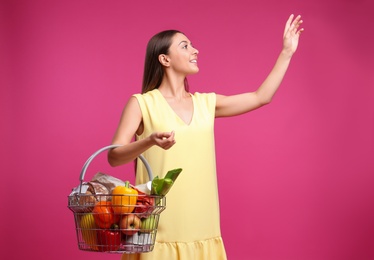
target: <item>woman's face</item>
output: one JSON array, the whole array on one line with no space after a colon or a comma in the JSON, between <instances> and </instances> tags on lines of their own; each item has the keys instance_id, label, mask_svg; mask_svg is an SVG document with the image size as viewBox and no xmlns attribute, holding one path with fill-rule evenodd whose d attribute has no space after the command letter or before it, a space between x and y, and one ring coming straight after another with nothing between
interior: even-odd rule
<instances>
[{"instance_id":1,"label":"woman's face","mask_svg":"<svg viewBox=\"0 0 374 260\"><path fill-rule=\"evenodd\" d=\"M178 33L173 36L172 42L169 49L169 53L167 55L169 64L169 68L178 73L186 75L193 74L197 73L199 70L198 66L197 61L198 50L194 48L189 40L183 33Z\"/></svg>"}]
</instances>

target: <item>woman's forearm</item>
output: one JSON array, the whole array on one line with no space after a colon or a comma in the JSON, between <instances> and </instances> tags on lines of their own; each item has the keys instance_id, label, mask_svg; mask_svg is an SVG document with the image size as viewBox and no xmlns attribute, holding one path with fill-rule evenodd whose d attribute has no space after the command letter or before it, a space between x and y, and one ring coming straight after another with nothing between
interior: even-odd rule
<instances>
[{"instance_id":1,"label":"woman's forearm","mask_svg":"<svg viewBox=\"0 0 374 260\"><path fill-rule=\"evenodd\" d=\"M125 164L135 160L139 155L148 149L153 145L152 141L150 137L144 139L127 144L113 149L108 152L108 161L111 166L117 166Z\"/></svg>"},{"instance_id":2,"label":"woman's forearm","mask_svg":"<svg viewBox=\"0 0 374 260\"><path fill-rule=\"evenodd\" d=\"M278 89L285 75L290 63L292 56L292 54L285 52L287 51L282 51L278 57L274 66L269 74L264 81L256 91L258 98L262 104L266 104L270 103L274 95Z\"/></svg>"},{"instance_id":3,"label":"woman's forearm","mask_svg":"<svg viewBox=\"0 0 374 260\"><path fill-rule=\"evenodd\" d=\"M266 79L261 85L256 92L258 96L259 100L262 104L266 104L270 102L280 85L282 81L290 63L292 57L296 50L297 49L300 35L304 30L304 29L300 27L303 22L299 14L294 20L294 15L290 15L285 27L283 38L283 48L273 68Z\"/></svg>"},{"instance_id":4,"label":"woman's forearm","mask_svg":"<svg viewBox=\"0 0 374 260\"><path fill-rule=\"evenodd\" d=\"M162 149L167 150L171 148L176 142L174 138L175 134L173 130L170 132L154 132L149 136L143 139L133 142L131 142L120 147L110 150L108 154L108 161L111 166L118 166L130 162L134 160L142 153L153 146L156 145Z\"/></svg>"}]
</instances>

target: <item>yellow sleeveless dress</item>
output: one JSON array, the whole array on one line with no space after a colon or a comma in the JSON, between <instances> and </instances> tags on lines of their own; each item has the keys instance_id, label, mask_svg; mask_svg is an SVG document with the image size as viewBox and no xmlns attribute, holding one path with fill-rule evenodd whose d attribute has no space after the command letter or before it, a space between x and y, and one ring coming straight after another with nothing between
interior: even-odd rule
<instances>
[{"instance_id":1,"label":"yellow sleeveless dress","mask_svg":"<svg viewBox=\"0 0 374 260\"><path fill-rule=\"evenodd\" d=\"M176 143L171 149L167 150L154 146L143 154L151 166L154 176L164 177L168 170L179 168L183 170L166 197L166 209L161 213L154 250L148 253L138 254L123 254L121 260L227 260L220 230L219 205L216 170L214 134L214 127L216 95L212 93L205 94L199 93L191 94L194 107L193 117L190 124L186 124L174 111L169 105L157 88L144 94L134 94L138 101L142 112L144 127L143 133L137 139L148 137L152 132L169 132L174 130ZM137 162L136 184L148 182L148 174L141 161Z\"/></svg>"}]
</instances>

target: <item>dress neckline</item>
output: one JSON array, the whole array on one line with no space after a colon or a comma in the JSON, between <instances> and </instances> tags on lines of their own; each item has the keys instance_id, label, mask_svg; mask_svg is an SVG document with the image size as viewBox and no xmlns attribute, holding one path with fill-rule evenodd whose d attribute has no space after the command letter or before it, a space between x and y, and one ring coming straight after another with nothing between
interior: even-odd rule
<instances>
[{"instance_id":1,"label":"dress neckline","mask_svg":"<svg viewBox=\"0 0 374 260\"><path fill-rule=\"evenodd\" d=\"M159 90L160 89L154 89L161 97L166 106L170 109L175 116L176 117L177 117L179 121L181 121L184 125L189 126L193 122L195 115L195 110L196 112L194 97L189 91L188 93L191 97L193 109L191 117L189 122L188 123L181 118L170 105L167 101L166 99Z\"/></svg>"}]
</instances>

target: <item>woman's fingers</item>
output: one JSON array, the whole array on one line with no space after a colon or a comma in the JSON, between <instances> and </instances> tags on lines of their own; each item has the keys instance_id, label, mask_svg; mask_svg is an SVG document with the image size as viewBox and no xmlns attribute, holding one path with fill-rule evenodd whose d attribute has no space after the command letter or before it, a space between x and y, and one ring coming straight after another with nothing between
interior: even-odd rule
<instances>
[{"instance_id":1,"label":"woman's fingers","mask_svg":"<svg viewBox=\"0 0 374 260\"><path fill-rule=\"evenodd\" d=\"M174 131L170 132L160 132L155 134L156 136L156 141L158 146L166 150L171 148L176 142L174 137L175 135Z\"/></svg>"},{"instance_id":2,"label":"woman's fingers","mask_svg":"<svg viewBox=\"0 0 374 260\"><path fill-rule=\"evenodd\" d=\"M284 34L285 36L289 31L291 32L296 34L296 33L300 34L303 30L304 29L300 29L298 32L298 29L302 23L303 21L301 19L301 15L298 15L294 20L294 16L295 15L291 14L286 23Z\"/></svg>"},{"instance_id":3,"label":"woman's fingers","mask_svg":"<svg viewBox=\"0 0 374 260\"><path fill-rule=\"evenodd\" d=\"M292 14L291 14L286 23L284 31L284 35L287 33L291 25L294 15Z\"/></svg>"}]
</instances>

